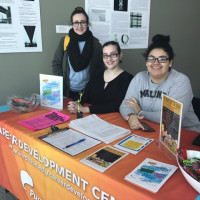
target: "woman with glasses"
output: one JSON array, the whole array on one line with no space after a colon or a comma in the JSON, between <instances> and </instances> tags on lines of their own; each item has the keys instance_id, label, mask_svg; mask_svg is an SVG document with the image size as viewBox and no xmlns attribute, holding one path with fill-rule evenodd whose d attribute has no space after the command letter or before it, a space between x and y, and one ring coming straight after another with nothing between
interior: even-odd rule
<instances>
[{"instance_id":1,"label":"woman with glasses","mask_svg":"<svg viewBox=\"0 0 200 200\"><path fill-rule=\"evenodd\" d=\"M127 120L129 124L131 129L144 129L140 121L140 120L144 118L157 123L160 123L161 112L162 98L162 94L164 94L182 103L183 103L182 120L182 127L193 131L200 132L200 123L198 119L193 110L192 101L193 95L191 86L190 81L187 76L179 72L172 68L174 57L174 53L172 48L170 44L170 37L162 35L155 35L152 40L153 42L149 46L144 55L146 59L146 63L147 71L140 72L134 77L130 84L125 97L120 107L120 111L123 117Z\"/></svg>"},{"instance_id":2,"label":"woman with glasses","mask_svg":"<svg viewBox=\"0 0 200 200\"><path fill-rule=\"evenodd\" d=\"M97 70L98 69L104 68L102 60L102 45L100 44L98 39L94 37L92 33L89 29L89 19L87 14L83 8L77 6L71 15L71 21L72 27L69 31L69 34L65 37L61 38L61 39L54 55L52 63L53 73L54 75L63 76L63 92L64 96L69 97L75 100L79 98L79 94L85 87L87 83Z\"/></svg>"},{"instance_id":3,"label":"woman with glasses","mask_svg":"<svg viewBox=\"0 0 200 200\"><path fill-rule=\"evenodd\" d=\"M100 113L119 112L119 107L125 95L130 82L134 76L123 70L120 66L120 62L123 56L120 47L118 43L113 41L109 41L103 45L103 61L106 67L107 68L103 70L99 70L97 74L93 77L91 79L88 83L84 92L81 101L80 106L77 101L69 102L68 108L69 112L74 113L78 111L85 113ZM84 106L84 103L91 104L88 106Z\"/></svg>"}]
</instances>

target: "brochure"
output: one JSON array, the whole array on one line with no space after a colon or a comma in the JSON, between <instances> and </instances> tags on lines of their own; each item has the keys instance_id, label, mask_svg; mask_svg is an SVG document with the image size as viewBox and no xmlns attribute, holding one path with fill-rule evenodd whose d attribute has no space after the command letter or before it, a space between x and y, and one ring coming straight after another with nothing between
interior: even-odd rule
<instances>
[{"instance_id":1,"label":"brochure","mask_svg":"<svg viewBox=\"0 0 200 200\"><path fill-rule=\"evenodd\" d=\"M52 111L42 115L31 118L21 121L18 122L18 124L19 124L26 127L27 128L34 131L46 128L51 126L54 125L60 124L66 122L70 117L70 116L63 114L55 110L52 110Z\"/></svg>"},{"instance_id":2,"label":"brochure","mask_svg":"<svg viewBox=\"0 0 200 200\"><path fill-rule=\"evenodd\" d=\"M182 111L182 103L179 102L165 95L163 95L162 100L161 118L160 127L160 141L175 155L177 155L177 149L179 148L180 140L181 129Z\"/></svg>"},{"instance_id":3,"label":"brochure","mask_svg":"<svg viewBox=\"0 0 200 200\"><path fill-rule=\"evenodd\" d=\"M154 193L158 192L158 191L162 186L170 177L177 169L178 168L174 165L172 165L161 162L148 158L145 159L145 160L130 173L125 177L125 181L126 180L141 187L146 189Z\"/></svg>"},{"instance_id":4,"label":"brochure","mask_svg":"<svg viewBox=\"0 0 200 200\"><path fill-rule=\"evenodd\" d=\"M114 145L116 148L126 151L133 154L137 154L139 152L143 149L154 140L152 139L151 139L143 137L136 135L132 134L134 135L131 135L118 143Z\"/></svg>"},{"instance_id":5,"label":"brochure","mask_svg":"<svg viewBox=\"0 0 200 200\"><path fill-rule=\"evenodd\" d=\"M106 146L101 149L97 151L89 156L79 161L101 172L103 172L109 168L117 162L123 158L127 155L129 154L127 153L110 146Z\"/></svg>"},{"instance_id":6,"label":"brochure","mask_svg":"<svg viewBox=\"0 0 200 200\"><path fill-rule=\"evenodd\" d=\"M103 120L96 115L94 114L86 117L70 121L69 125L70 127L79 131L89 136L104 142L107 143L109 143L124 136L125 136L132 132L128 129L123 128L112 124L108 122Z\"/></svg>"},{"instance_id":7,"label":"brochure","mask_svg":"<svg viewBox=\"0 0 200 200\"><path fill-rule=\"evenodd\" d=\"M44 74L40 74L40 105L45 107L49 107L54 109L58 109L62 110L63 108L63 77L61 76L48 75Z\"/></svg>"},{"instance_id":8,"label":"brochure","mask_svg":"<svg viewBox=\"0 0 200 200\"><path fill-rule=\"evenodd\" d=\"M78 132L68 128L64 128L66 129L59 129L59 130L43 136L41 136L38 138L53 146L73 156L74 156L80 153L97 145L101 143L101 141L96 140L92 138Z\"/></svg>"}]
</instances>

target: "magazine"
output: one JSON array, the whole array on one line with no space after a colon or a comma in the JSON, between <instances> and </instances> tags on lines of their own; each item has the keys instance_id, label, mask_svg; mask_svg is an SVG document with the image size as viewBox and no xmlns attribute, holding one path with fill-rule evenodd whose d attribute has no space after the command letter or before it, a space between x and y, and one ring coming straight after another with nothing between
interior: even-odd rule
<instances>
[{"instance_id":1,"label":"magazine","mask_svg":"<svg viewBox=\"0 0 200 200\"><path fill-rule=\"evenodd\" d=\"M127 153L110 146L106 146L101 149L93 153L87 157L79 161L101 172L103 172L109 168L117 162L123 158L127 155L129 154Z\"/></svg>"},{"instance_id":2,"label":"magazine","mask_svg":"<svg viewBox=\"0 0 200 200\"><path fill-rule=\"evenodd\" d=\"M115 147L128 152L133 154L137 154L139 152L143 149L153 141L153 139L151 139L143 137L136 135L132 134L134 135L131 135L118 143L114 145Z\"/></svg>"},{"instance_id":3,"label":"magazine","mask_svg":"<svg viewBox=\"0 0 200 200\"><path fill-rule=\"evenodd\" d=\"M125 177L125 181L126 180L141 187L146 189L154 193L158 192L158 191L162 186L170 177L177 169L178 168L174 165L172 165L161 162L148 158L145 159L145 160L130 173Z\"/></svg>"}]
</instances>

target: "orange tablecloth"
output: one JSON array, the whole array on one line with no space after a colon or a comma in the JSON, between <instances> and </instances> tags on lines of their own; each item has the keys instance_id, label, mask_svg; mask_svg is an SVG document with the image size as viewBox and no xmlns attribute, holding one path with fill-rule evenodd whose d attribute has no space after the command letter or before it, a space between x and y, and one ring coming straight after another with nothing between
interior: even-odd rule
<instances>
[{"instance_id":1,"label":"orange tablecloth","mask_svg":"<svg viewBox=\"0 0 200 200\"><path fill-rule=\"evenodd\" d=\"M146 158L151 158L159 161L178 166L175 159L171 160L166 157L153 142L136 155L130 154L107 170L103 173L89 167L78 161L106 145L105 143L100 144L95 147L73 157L57 149L37 138L48 133L49 129L45 129L38 131L32 131L18 124L18 121L40 115L49 112L49 110L41 109L37 109L36 111L25 114L16 114L11 111L0 114L0 184L11 192L21 200L31 199L44 200L96 200L136 200L155 199L163 200L168 199L173 200L179 200L195 199L198 194L186 181L182 175L179 168L157 193L153 193L125 181L124 177L129 173ZM192 145L192 140L199 134L191 131L182 130L180 146L188 149L199 150L199 147ZM123 119L119 113L110 113L98 115L102 119L125 128L129 128L127 122ZM157 141L159 137L159 125L151 122L147 122L157 131L152 133L140 131L132 131L132 134L136 134L142 136L155 139ZM77 117L68 113L66 109L60 112L71 116L70 121ZM61 128L68 126L69 121L65 123L58 125ZM122 139L108 144L112 146ZM23 180L29 184L22 185Z\"/></svg>"}]
</instances>

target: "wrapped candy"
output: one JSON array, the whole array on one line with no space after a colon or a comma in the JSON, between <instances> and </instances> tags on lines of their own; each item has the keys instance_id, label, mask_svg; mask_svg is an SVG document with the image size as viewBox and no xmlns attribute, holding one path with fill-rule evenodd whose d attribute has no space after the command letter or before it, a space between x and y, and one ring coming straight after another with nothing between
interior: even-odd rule
<instances>
[{"instance_id":1,"label":"wrapped candy","mask_svg":"<svg viewBox=\"0 0 200 200\"><path fill-rule=\"evenodd\" d=\"M196 180L200 182L200 158L195 157L190 159L187 158L187 153L186 149L179 149L181 148L177 149L178 157L178 159L179 163L186 172L192 177Z\"/></svg>"}]
</instances>

